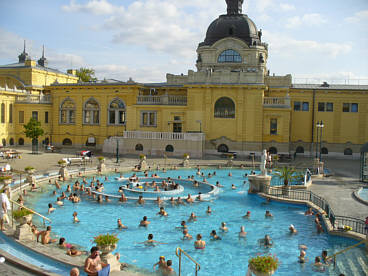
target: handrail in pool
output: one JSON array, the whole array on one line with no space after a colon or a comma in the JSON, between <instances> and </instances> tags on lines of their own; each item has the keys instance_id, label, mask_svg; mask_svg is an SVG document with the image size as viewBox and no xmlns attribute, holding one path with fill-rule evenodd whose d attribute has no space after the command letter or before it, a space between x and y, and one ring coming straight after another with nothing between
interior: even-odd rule
<instances>
[{"instance_id":1,"label":"handrail in pool","mask_svg":"<svg viewBox=\"0 0 368 276\"><path fill-rule=\"evenodd\" d=\"M363 240L358 243L348 247L333 254L333 255L326 257L329 258L333 258L334 262L334 268L336 265L336 256L346 252L347 251L348 251L366 242L367 241Z\"/></svg>"},{"instance_id":2,"label":"handrail in pool","mask_svg":"<svg viewBox=\"0 0 368 276\"><path fill-rule=\"evenodd\" d=\"M181 276L181 255L182 253L187 257L196 265L195 268L195 275L197 276L198 272L200 269L200 264L192 258L192 257L179 247L177 247L176 250L176 255L179 259L179 276Z\"/></svg>"},{"instance_id":3,"label":"handrail in pool","mask_svg":"<svg viewBox=\"0 0 368 276\"><path fill-rule=\"evenodd\" d=\"M42 218L43 220L43 224L45 227L45 220L49 221L51 224L51 220L48 218L29 208L27 208L27 207L16 202L11 199L8 200L12 203L12 213L14 209L13 203L14 204L15 204L19 207L23 208L30 211L34 214ZM14 219L12 215L12 227L14 224Z\"/></svg>"}]
</instances>

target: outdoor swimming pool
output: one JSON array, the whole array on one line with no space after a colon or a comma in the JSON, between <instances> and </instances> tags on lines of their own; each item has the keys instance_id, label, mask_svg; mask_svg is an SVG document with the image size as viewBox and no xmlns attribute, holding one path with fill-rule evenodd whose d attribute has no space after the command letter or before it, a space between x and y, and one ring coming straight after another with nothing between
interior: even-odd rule
<instances>
[{"instance_id":1,"label":"outdoor swimming pool","mask_svg":"<svg viewBox=\"0 0 368 276\"><path fill-rule=\"evenodd\" d=\"M358 194L360 198L368 202L368 188L363 188Z\"/></svg>"},{"instance_id":2,"label":"outdoor swimming pool","mask_svg":"<svg viewBox=\"0 0 368 276\"><path fill-rule=\"evenodd\" d=\"M269 253L276 254L280 260L281 264L275 275L289 276L292 270L292 275L320 275L321 273L313 270L312 261L325 249L332 253L353 244L353 240L316 233L313 216L303 216L307 207L273 202L267 203L256 195L247 195L248 183L242 184L246 179L243 174L251 172L246 170L208 169L202 169L205 175L216 171L216 176L207 179L209 183L214 184L218 181L224 186L216 197L210 202L204 202L183 206L173 206L168 202L164 205L169 217L160 217L156 213L160 210L156 203L148 202L143 206L137 206L135 202L120 203L116 201L101 204L82 196L82 203L74 204L66 200L63 207L56 207L56 211L48 216L47 209L48 203L55 203L56 197L51 194L55 187L50 187L43 194L37 193L32 194L32 198L27 199L26 204L52 220L53 232L59 237L65 237L67 242L81 245L87 251L93 245L93 237L100 234L111 233L117 234L119 241L117 250L121 255L121 261L133 264L152 272L152 265L158 261L159 256L163 255L168 259L172 259L174 269L178 270L178 259L175 255L175 249L179 246L201 264L200 275L245 275L249 258L261 253ZM207 245L205 250L196 250L193 246L193 241L183 241L181 231L177 228L182 220L187 220L193 211L198 217L197 221L188 223L189 232L194 238L196 234L201 233ZM178 170L165 173L157 172L158 176L176 178L180 175L184 180L189 175L194 175L197 180L203 180L195 174L196 170ZM114 179L119 174L111 174L108 181L104 181L104 177L97 177L105 184L105 192L117 194L117 190L121 183ZM309 262L303 265L297 263L298 247L301 243L308 246L307 255ZM257 243L266 233L274 240L274 246L268 250ZM182 267L185 275L194 275L194 265L184 258ZM146 240L149 233L153 234L155 240L165 243L154 246L146 246L141 243ZM210 241L210 230L216 230L223 239L220 241ZM137 227L143 216L147 216L151 223L147 228ZM248 234L246 239L239 239L238 234L241 225L245 225L245 230ZM127 230L118 230L116 220L121 217L123 225L129 226ZM290 235L287 228L293 223L298 231L297 235ZM221 222L226 222L230 232L222 233L219 229ZM81 223L74 224L72 215L75 210ZM241 218L247 210L251 211L251 220ZM270 210L274 217L266 220L264 215L266 210ZM356 248L352 253L363 257L361 248ZM207 206L211 206L213 213L206 215ZM237 189L233 190L230 184L235 184ZM356 258L351 258L350 262L358 262ZM65 191L67 183L63 185L62 191ZM190 187L191 192L195 192L195 188ZM233 177L227 176L230 171ZM343 272L344 268L339 269Z\"/></svg>"}]
</instances>

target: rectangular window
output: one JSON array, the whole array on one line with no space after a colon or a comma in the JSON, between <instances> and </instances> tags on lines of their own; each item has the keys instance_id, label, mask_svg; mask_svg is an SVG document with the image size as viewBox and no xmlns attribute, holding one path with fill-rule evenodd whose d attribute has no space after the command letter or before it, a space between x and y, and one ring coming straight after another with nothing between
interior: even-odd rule
<instances>
[{"instance_id":1,"label":"rectangular window","mask_svg":"<svg viewBox=\"0 0 368 276\"><path fill-rule=\"evenodd\" d=\"M158 126L157 125L157 112L155 111L142 111L141 114L141 126L154 127Z\"/></svg>"},{"instance_id":2,"label":"rectangular window","mask_svg":"<svg viewBox=\"0 0 368 276\"><path fill-rule=\"evenodd\" d=\"M32 111L32 118L38 120L38 111Z\"/></svg>"},{"instance_id":3,"label":"rectangular window","mask_svg":"<svg viewBox=\"0 0 368 276\"><path fill-rule=\"evenodd\" d=\"M13 105L11 104L9 104L9 123L13 123Z\"/></svg>"},{"instance_id":4,"label":"rectangular window","mask_svg":"<svg viewBox=\"0 0 368 276\"><path fill-rule=\"evenodd\" d=\"M333 112L333 103L329 102L327 102L326 105L326 111L329 112Z\"/></svg>"},{"instance_id":5,"label":"rectangular window","mask_svg":"<svg viewBox=\"0 0 368 276\"><path fill-rule=\"evenodd\" d=\"M109 113L109 123L111 124L115 124L115 110L110 110Z\"/></svg>"},{"instance_id":6,"label":"rectangular window","mask_svg":"<svg viewBox=\"0 0 368 276\"><path fill-rule=\"evenodd\" d=\"M45 113L45 124L48 124L49 122L49 113L47 110Z\"/></svg>"},{"instance_id":7,"label":"rectangular window","mask_svg":"<svg viewBox=\"0 0 368 276\"><path fill-rule=\"evenodd\" d=\"M301 102L294 102L294 111L300 111L301 109Z\"/></svg>"},{"instance_id":8,"label":"rectangular window","mask_svg":"<svg viewBox=\"0 0 368 276\"><path fill-rule=\"evenodd\" d=\"M69 123L74 124L75 122L75 112L76 111L72 110L67 111L69 112Z\"/></svg>"},{"instance_id":9,"label":"rectangular window","mask_svg":"<svg viewBox=\"0 0 368 276\"><path fill-rule=\"evenodd\" d=\"M318 111L320 112L324 112L325 110L325 103L323 102L319 102L318 105Z\"/></svg>"},{"instance_id":10,"label":"rectangular window","mask_svg":"<svg viewBox=\"0 0 368 276\"><path fill-rule=\"evenodd\" d=\"M358 112L358 104L356 103L352 103L351 106L351 112L355 112L354 113Z\"/></svg>"},{"instance_id":11,"label":"rectangular window","mask_svg":"<svg viewBox=\"0 0 368 276\"><path fill-rule=\"evenodd\" d=\"M19 111L18 115L19 114L18 116L20 117L18 119L19 123L24 123L24 111Z\"/></svg>"},{"instance_id":12,"label":"rectangular window","mask_svg":"<svg viewBox=\"0 0 368 276\"><path fill-rule=\"evenodd\" d=\"M277 119L270 119L270 135L277 135Z\"/></svg>"},{"instance_id":13,"label":"rectangular window","mask_svg":"<svg viewBox=\"0 0 368 276\"><path fill-rule=\"evenodd\" d=\"M350 112L350 104L348 103L343 103L343 112Z\"/></svg>"},{"instance_id":14,"label":"rectangular window","mask_svg":"<svg viewBox=\"0 0 368 276\"><path fill-rule=\"evenodd\" d=\"M303 102L302 109L302 111L309 111L309 102Z\"/></svg>"},{"instance_id":15,"label":"rectangular window","mask_svg":"<svg viewBox=\"0 0 368 276\"><path fill-rule=\"evenodd\" d=\"M125 122L125 111L119 111L119 124L124 124Z\"/></svg>"}]
</instances>

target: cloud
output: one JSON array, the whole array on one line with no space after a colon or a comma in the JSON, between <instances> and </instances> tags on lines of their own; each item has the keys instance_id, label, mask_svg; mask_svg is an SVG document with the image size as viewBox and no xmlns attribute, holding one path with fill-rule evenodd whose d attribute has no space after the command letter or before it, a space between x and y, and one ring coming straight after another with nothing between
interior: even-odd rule
<instances>
[{"instance_id":1,"label":"cloud","mask_svg":"<svg viewBox=\"0 0 368 276\"><path fill-rule=\"evenodd\" d=\"M358 23L364 21L368 21L368 10L364 10L362 11L356 12L353 16L345 18L344 21L348 22L349 23Z\"/></svg>"},{"instance_id":2,"label":"cloud","mask_svg":"<svg viewBox=\"0 0 368 276\"><path fill-rule=\"evenodd\" d=\"M323 24L327 22L327 19L326 19L321 15L317 13L314 13L310 14L306 14L302 16L296 16L292 17L287 20L286 27L291 29L293 28L297 28L301 26L318 26Z\"/></svg>"},{"instance_id":3,"label":"cloud","mask_svg":"<svg viewBox=\"0 0 368 276\"><path fill-rule=\"evenodd\" d=\"M71 0L69 5L66 5L62 6L62 10L66 12L82 12L91 13L95 15L106 15L115 13L117 10L122 9L116 7L111 4L106 0L94 0L90 1L85 4L77 4L75 0Z\"/></svg>"},{"instance_id":4,"label":"cloud","mask_svg":"<svg viewBox=\"0 0 368 276\"><path fill-rule=\"evenodd\" d=\"M340 55L348 54L352 49L352 45L349 43L320 42L311 40L297 40L282 34L276 33L271 33L264 30L264 41L268 41L272 54L276 54L290 58L293 57L297 57L300 55L305 55L311 57L315 56L317 54L321 54L327 57L331 58L335 58ZM318 61L315 62L318 63Z\"/></svg>"},{"instance_id":5,"label":"cloud","mask_svg":"<svg viewBox=\"0 0 368 276\"><path fill-rule=\"evenodd\" d=\"M258 0L256 3L256 10L259 12L263 12L267 9L274 6L274 0Z\"/></svg>"},{"instance_id":6,"label":"cloud","mask_svg":"<svg viewBox=\"0 0 368 276\"><path fill-rule=\"evenodd\" d=\"M280 3L280 7L282 11L287 11L285 12L290 11L291 11L296 9L294 5L289 4L285 3Z\"/></svg>"}]
</instances>

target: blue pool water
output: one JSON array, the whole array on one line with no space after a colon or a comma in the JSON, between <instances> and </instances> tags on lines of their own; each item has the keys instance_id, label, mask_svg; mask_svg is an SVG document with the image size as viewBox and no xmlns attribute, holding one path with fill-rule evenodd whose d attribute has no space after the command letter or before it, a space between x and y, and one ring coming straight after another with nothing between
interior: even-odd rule
<instances>
[{"instance_id":1,"label":"blue pool water","mask_svg":"<svg viewBox=\"0 0 368 276\"><path fill-rule=\"evenodd\" d=\"M359 193L359 197L366 201L368 201L368 188L363 188Z\"/></svg>"},{"instance_id":2,"label":"blue pool water","mask_svg":"<svg viewBox=\"0 0 368 276\"><path fill-rule=\"evenodd\" d=\"M130 263L150 271L161 255L173 260L173 266L177 271L178 265L178 259L175 255L175 249L179 246L201 264L200 275L245 275L249 258L261 253L269 253L276 254L281 262L280 266L275 275L322 275L312 269L312 261L325 249L332 253L353 244L353 240L316 233L313 217L303 215L307 207L273 202L267 203L256 195L251 195L247 193L249 187L244 175L250 171L242 170L221 170L217 169L215 177L207 178L209 183L215 184L218 180L223 187L218 195L210 202L204 202L183 206L172 206L168 201L164 207L170 216L162 218L156 214L159 210L158 206L152 202L148 202L143 206L137 206L134 200L124 204L115 201L100 204L84 196L81 203L74 204L66 200L63 207L56 207L56 211L48 216L47 209L48 203L55 203L57 197L52 195L54 185L42 194L34 193L31 198L27 198L26 204L52 220L53 231L57 237L65 237L67 242L81 245L87 251L93 245L93 237L105 233L116 233L119 239L117 250L121 255L121 261ZM196 234L201 233L207 245L205 250L195 250L192 241L183 241L181 231L176 228L182 220L187 220L192 211L198 216L198 221L188 223L189 232L194 238ZM118 174L111 174L108 181L104 181L104 177L97 177L104 183L106 192L116 194L120 183L114 179ZM194 170L179 170L166 173L156 172L162 177L168 177L177 178L179 175L186 179L188 175L194 175L197 180L203 180L196 175ZM302 266L297 261L299 244L304 244L308 246L307 255L309 262ZM266 233L274 240L274 245L270 250L260 246L258 242ZM194 275L194 265L184 257L183 265L184 275ZM146 240L149 233L153 234L155 240L165 243L154 247L141 244ZM137 226L144 215L152 222L147 229ZM210 241L210 230L216 230L223 239L220 241ZM243 224L247 233L247 239L238 239L238 232ZM126 226L128 230L118 230L115 223L119 217ZM221 233L219 229L221 222L226 222L229 229L229 233ZM299 233L292 236L288 232L289 224L294 224ZM74 211L78 212L78 217L81 222L76 224L72 223L72 215ZM266 220L264 215L266 210L270 210L274 217ZM247 210L251 211L251 219L247 220L242 218ZM215 169L203 169L204 174L212 173ZM211 206L213 213L206 215L207 206ZM231 184L236 184L237 190L231 189ZM196 192L195 188L190 187L190 192ZM227 175L231 171L232 177ZM65 183L63 190L67 187Z\"/></svg>"}]
</instances>

